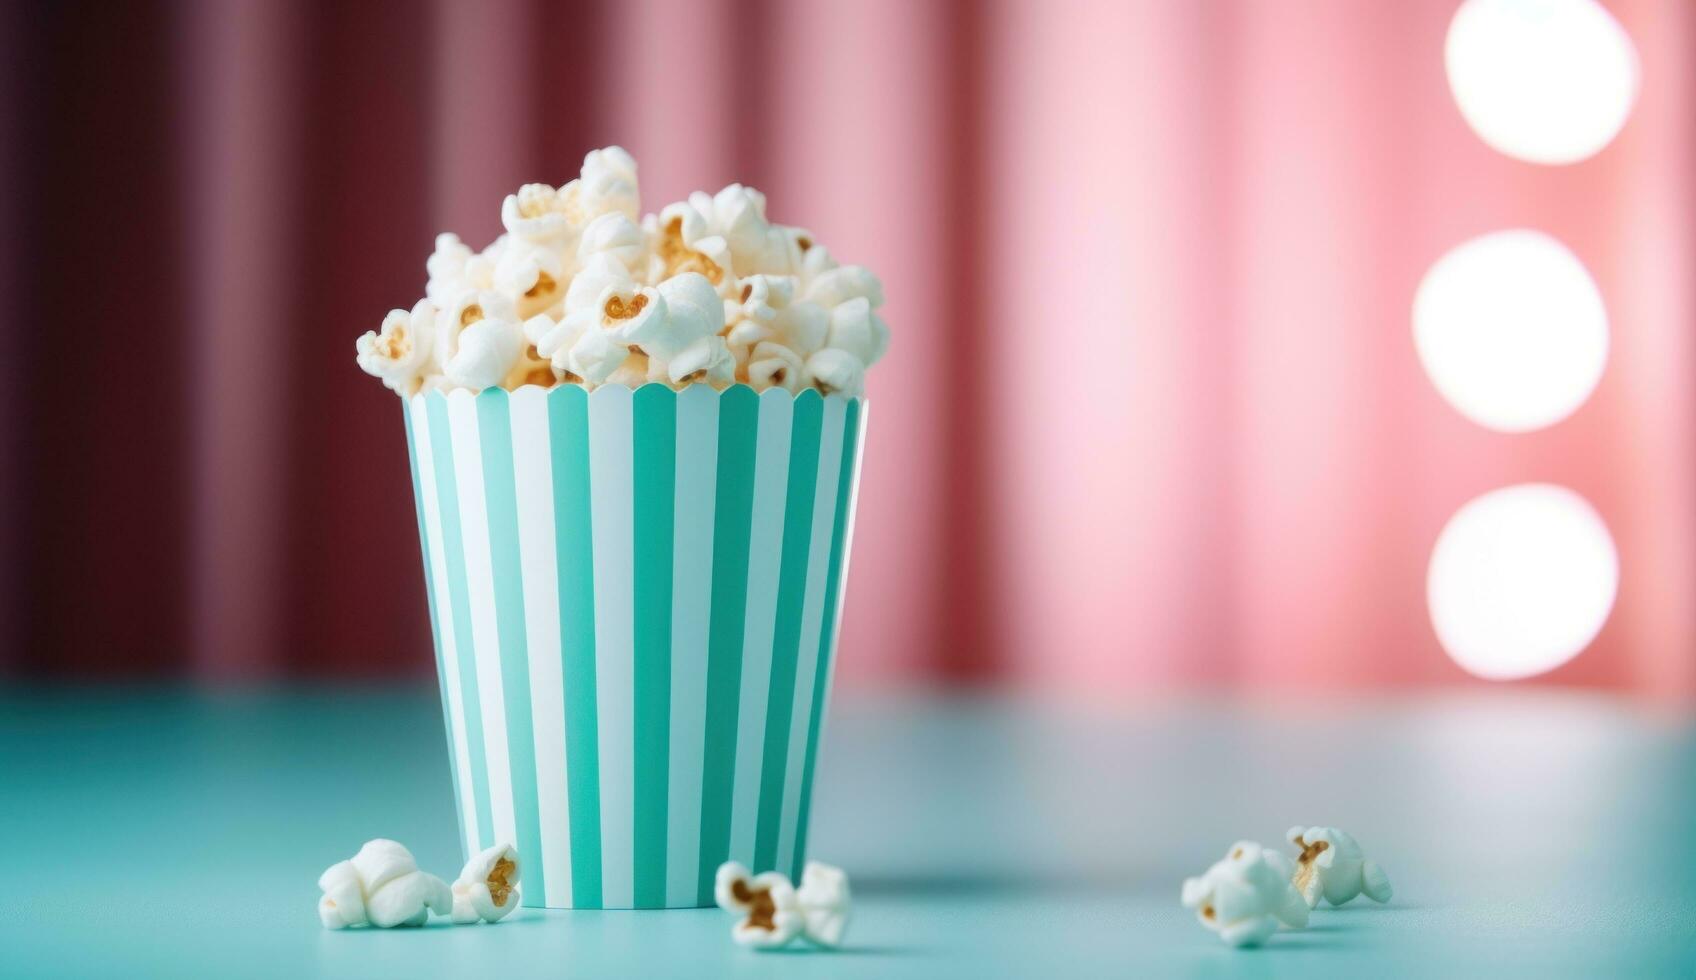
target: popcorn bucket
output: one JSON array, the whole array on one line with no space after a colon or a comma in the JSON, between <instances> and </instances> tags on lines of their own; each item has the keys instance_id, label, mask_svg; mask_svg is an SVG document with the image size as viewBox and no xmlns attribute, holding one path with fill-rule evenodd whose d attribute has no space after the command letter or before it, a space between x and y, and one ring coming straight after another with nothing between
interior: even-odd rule
<instances>
[{"instance_id":1,"label":"popcorn bucket","mask_svg":"<svg viewBox=\"0 0 1696 980\"><path fill-rule=\"evenodd\" d=\"M859 399L775 390L603 386L592 392L565 386L415 394L405 412L428 596L463 846L468 855L501 841L514 843L523 859L522 904L558 908L656 908L712 905L715 869L726 859L798 877L805 857L809 806L842 602L865 408Z\"/></svg>"}]
</instances>

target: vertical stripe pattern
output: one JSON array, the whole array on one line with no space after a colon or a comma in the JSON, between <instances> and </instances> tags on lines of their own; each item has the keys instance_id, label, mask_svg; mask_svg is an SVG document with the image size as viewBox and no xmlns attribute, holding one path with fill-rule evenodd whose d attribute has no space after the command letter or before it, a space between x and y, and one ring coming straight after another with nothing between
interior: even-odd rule
<instances>
[{"instance_id":1,"label":"vertical stripe pattern","mask_svg":"<svg viewBox=\"0 0 1696 980\"><path fill-rule=\"evenodd\" d=\"M508 841L524 856L523 904L567 908L660 908L711 905L713 874L725 859L796 874L805 858L810 801L839 624L863 428L861 402L817 393L649 386L633 391L617 386L419 394L407 402L405 422L462 843L468 852Z\"/></svg>"}]
</instances>

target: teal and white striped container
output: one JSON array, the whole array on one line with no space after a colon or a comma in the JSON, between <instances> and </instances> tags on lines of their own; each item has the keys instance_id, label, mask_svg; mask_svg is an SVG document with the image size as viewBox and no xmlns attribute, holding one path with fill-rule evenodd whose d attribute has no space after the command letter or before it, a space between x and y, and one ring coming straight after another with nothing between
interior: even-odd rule
<instances>
[{"instance_id":1,"label":"teal and white striped container","mask_svg":"<svg viewBox=\"0 0 1696 980\"><path fill-rule=\"evenodd\" d=\"M430 609L463 845L467 854L509 840L523 857L522 904L559 908L653 908L710 906L715 868L728 858L797 877L805 856L809 806L842 602L865 410L861 400L775 390L604 386L592 392L567 386L415 394L405 411Z\"/></svg>"}]
</instances>

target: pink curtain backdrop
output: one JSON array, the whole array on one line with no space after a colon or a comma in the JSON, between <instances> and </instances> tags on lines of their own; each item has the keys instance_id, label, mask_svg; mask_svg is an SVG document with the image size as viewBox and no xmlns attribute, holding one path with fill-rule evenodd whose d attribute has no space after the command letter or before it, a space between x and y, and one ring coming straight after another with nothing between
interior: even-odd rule
<instances>
[{"instance_id":1,"label":"pink curtain backdrop","mask_svg":"<svg viewBox=\"0 0 1696 980\"><path fill-rule=\"evenodd\" d=\"M636 154L649 207L739 178L768 192L774 219L809 225L836 254L882 274L896 346L868 384L873 404L840 667L846 685L983 679L1119 694L1198 684L1303 689L1473 683L1439 649L1425 612L1425 568L1438 529L1469 498L1512 482L1558 481L1594 502L1614 534L1622 564L1619 604L1593 648L1537 683L1597 685L1675 699L1696 695L1696 202L1696 10L1675 0L1606 0L1641 52L1643 95L1619 139L1591 161L1552 170L1507 160L1474 137L1453 106L1442 70L1443 36L1457 2L764 2L760 0L303 4L278 0L186 2L92 10L19 3L0 16L0 52L11 73L0 130L4 277L14 309L0 434L9 486L0 494L6 672L37 677L186 672L217 682L286 676L427 674L432 664L398 404L352 365L352 338L419 294L432 234L451 228L479 247L497 232L499 199L524 180L565 181L589 148L617 142ZM1596 393L1570 420L1529 436L1489 433L1452 411L1423 375L1411 342L1410 299L1429 263L1468 237L1510 226L1542 228L1570 246L1597 278L1611 316L1611 361Z\"/></svg>"}]
</instances>

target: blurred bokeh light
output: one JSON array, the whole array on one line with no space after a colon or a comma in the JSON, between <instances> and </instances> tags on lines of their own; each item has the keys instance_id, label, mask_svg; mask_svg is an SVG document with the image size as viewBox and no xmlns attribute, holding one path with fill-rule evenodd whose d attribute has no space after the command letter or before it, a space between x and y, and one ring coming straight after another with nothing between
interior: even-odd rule
<instances>
[{"instance_id":1,"label":"blurred bokeh light","mask_svg":"<svg viewBox=\"0 0 1696 980\"><path fill-rule=\"evenodd\" d=\"M1459 665L1476 676L1494 680L1520 679L1547 672L1575 657L1595 638L1612 609L1618 586L1618 557L1607 527L1591 505L1569 489L1547 484L1525 484L1489 492L1464 505L1444 528L1433 551L1428 576L1428 598L1432 621L1442 646Z\"/></svg>"},{"instance_id":2,"label":"blurred bokeh light","mask_svg":"<svg viewBox=\"0 0 1696 980\"><path fill-rule=\"evenodd\" d=\"M1502 432L1527 432L1560 422L1584 403L1599 381L1606 365L1609 339L1607 315L1596 284L1576 255L1550 235L1530 230L1511 230L1480 236L1450 251L1434 264L1417 290L1413 317L1416 346L1427 375L1452 406L1477 424Z\"/></svg>"},{"instance_id":3,"label":"blurred bokeh light","mask_svg":"<svg viewBox=\"0 0 1696 980\"><path fill-rule=\"evenodd\" d=\"M1445 50L1448 81L1463 116L1483 140L1498 151L1526 162L1555 165L1574 163L1596 154L1614 138L1628 117L1640 83L1637 55L1629 35L1609 12L1593 0L1465 0L1451 23Z\"/></svg>"}]
</instances>

